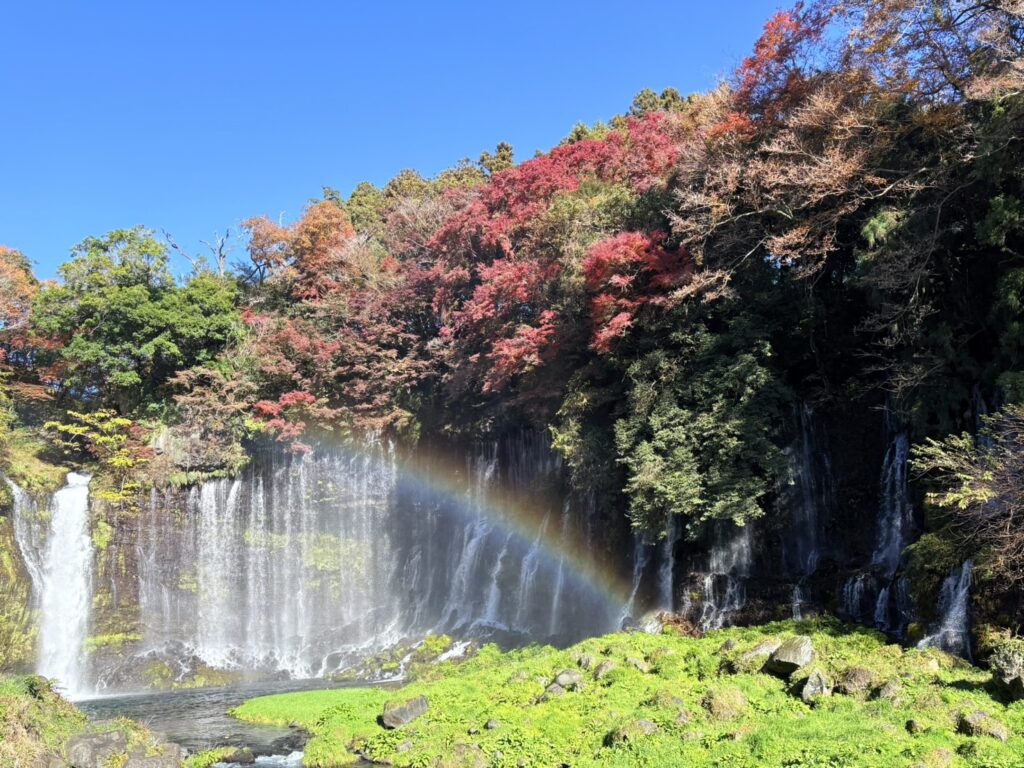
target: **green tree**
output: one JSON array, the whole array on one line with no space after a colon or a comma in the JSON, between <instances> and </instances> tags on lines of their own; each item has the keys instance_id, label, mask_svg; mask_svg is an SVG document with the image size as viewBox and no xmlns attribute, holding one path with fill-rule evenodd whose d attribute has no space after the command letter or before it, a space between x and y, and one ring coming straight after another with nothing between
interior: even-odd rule
<instances>
[{"instance_id":1,"label":"green tree","mask_svg":"<svg viewBox=\"0 0 1024 768\"><path fill-rule=\"evenodd\" d=\"M512 145L506 142L500 142L496 147L495 152L484 151L480 156L479 160L479 164L489 175L493 175L507 169L512 167L515 163L514 156L514 151Z\"/></svg>"},{"instance_id":2,"label":"green tree","mask_svg":"<svg viewBox=\"0 0 1024 768\"><path fill-rule=\"evenodd\" d=\"M200 272L182 287L177 286L169 270L167 246L141 226L125 230L116 230L100 238L90 237L74 249L72 260L61 267L62 283L45 287L34 300L31 319L40 343L39 359L50 364L49 374L68 392L115 405L123 414L151 401L174 372L207 361L241 333L236 306L237 288L233 279Z\"/></svg>"}]
</instances>

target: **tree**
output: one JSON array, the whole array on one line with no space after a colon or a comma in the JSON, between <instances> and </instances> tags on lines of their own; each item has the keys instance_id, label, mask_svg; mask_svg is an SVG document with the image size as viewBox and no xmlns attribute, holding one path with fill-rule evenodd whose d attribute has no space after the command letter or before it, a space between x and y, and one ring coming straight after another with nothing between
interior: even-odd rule
<instances>
[{"instance_id":1,"label":"tree","mask_svg":"<svg viewBox=\"0 0 1024 768\"><path fill-rule=\"evenodd\" d=\"M60 267L63 283L45 286L35 298L30 318L37 341L37 356L49 365L44 375L68 392L84 398L114 404L124 414L151 399L176 371L210 359L239 333L240 329L235 303L238 291L232 279L202 272L179 288L168 270L167 246L155 239L151 232L140 227L127 230L116 230L101 238L89 238L74 249L72 260Z\"/></svg>"},{"instance_id":2,"label":"tree","mask_svg":"<svg viewBox=\"0 0 1024 768\"><path fill-rule=\"evenodd\" d=\"M912 461L915 470L927 476L936 488L928 494L929 502L952 515L952 527L968 550L984 554L987 565L1008 581L1007 586L1020 584L1024 579L1024 471L1024 406L1010 405L986 419L984 428L978 438L966 433L937 439L929 438L915 448Z\"/></svg>"},{"instance_id":3,"label":"tree","mask_svg":"<svg viewBox=\"0 0 1024 768\"><path fill-rule=\"evenodd\" d=\"M493 154L485 150L480 156L479 164L491 177L495 174L508 169L515 165L513 148L508 142L500 142L497 146Z\"/></svg>"}]
</instances>

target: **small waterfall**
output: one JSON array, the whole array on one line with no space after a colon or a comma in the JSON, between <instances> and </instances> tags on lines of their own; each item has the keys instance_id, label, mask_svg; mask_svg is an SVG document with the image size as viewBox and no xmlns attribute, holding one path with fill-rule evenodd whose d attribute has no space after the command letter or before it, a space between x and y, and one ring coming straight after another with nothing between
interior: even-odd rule
<instances>
[{"instance_id":1,"label":"small waterfall","mask_svg":"<svg viewBox=\"0 0 1024 768\"><path fill-rule=\"evenodd\" d=\"M658 597L659 603L658 608L670 611L674 610L674 589L675 553L680 534L680 528L676 514L670 514L666 536L661 548L661 560L658 575Z\"/></svg>"},{"instance_id":2,"label":"small waterfall","mask_svg":"<svg viewBox=\"0 0 1024 768\"><path fill-rule=\"evenodd\" d=\"M721 628L731 621L736 613L743 608L746 602L745 582L749 575L752 558L751 526L732 526L723 523L715 526L706 570L692 577L685 594L681 613L694 617L699 626L705 630Z\"/></svg>"},{"instance_id":3,"label":"small waterfall","mask_svg":"<svg viewBox=\"0 0 1024 768\"><path fill-rule=\"evenodd\" d=\"M972 560L966 560L962 565L954 569L944 581L940 591L938 602L938 610L940 618L932 633L919 642L919 647L936 647L971 660L969 619L970 603L970 590L972 575Z\"/></svg>"},{"instance_id":4,"label":"small waterfall","mask_svg":"<svg viewBox=\"0 0 1024 768\"><path fill-rule=\"evenodd\" d=\"M883 465L880 487L880 501L875 548L872 555L872 564L891 577L898 567L901 554L911 534L911 514L907 486L907 461L909 453L909 440L905 431L895 435L887 451Z\"/></svg>"},{"instance_id":5,"label":"small waterfall","mask_svg":"<svg viewBox=\"0 0 1024 768\"><path fill-rule=\"evenodd\" d=\"M36 672L57 680L71 698L90 692L86 677L84 643L89 629L93 554L89 530L89 474L68 473L65 487L53 494L46 514L41 514L32 500L17 485L11 484L15 500L15 532L18 545L32 581L33 603L39 610L38 654Z\"/></svg>"},{"instance_id":6,"label":"small waterfall","mask_svg":"<svg viewBox=\"0 0 1024 768\"><path fill-rule=\"evenodd\" d=\"M631 590L627 601L623 608L617 626L622 627L635 618L638 597L643 583L643 575L649 563L652 548L642 535L637 535L634 530L634 547L632 563L632 569Z\"/></svg>"},{"instance_id":7,"label":"small waterfall","mask_svg":"<svg viewBox=\"0 0 1024 768\"><path fill-rule=\"evenodd\" d=\"M858 574L845 582L841 590L840 603L841 611L846 617L856 620L860 619L864 614L864 605L866 590L866 574Z\"/></svg>"}]
</instances>

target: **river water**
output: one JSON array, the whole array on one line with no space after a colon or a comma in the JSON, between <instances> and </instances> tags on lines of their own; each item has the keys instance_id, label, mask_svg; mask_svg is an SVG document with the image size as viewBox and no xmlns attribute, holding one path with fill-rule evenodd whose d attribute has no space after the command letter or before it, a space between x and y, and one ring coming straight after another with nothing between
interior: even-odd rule
<instances>
[{"instance_id":1,"label":"river water","mask_svg":"<svg viewBox=\"0 0 1024 768\"><path fill-rule=\"evenodd\" d=\"M269 765L288 765L287 756L302 749L307 735L299 729L248 724L230 717L226 711L253 697L295 691L342 687L343 684L329 684L322 680L254 683L218 688L107 696L76 701L76 705L92 719L99 720L127 717L142 723L168 740L185 748L191 753L219 746L249 747L256 755L278 756Z\"/></svg>"}]
</instances>

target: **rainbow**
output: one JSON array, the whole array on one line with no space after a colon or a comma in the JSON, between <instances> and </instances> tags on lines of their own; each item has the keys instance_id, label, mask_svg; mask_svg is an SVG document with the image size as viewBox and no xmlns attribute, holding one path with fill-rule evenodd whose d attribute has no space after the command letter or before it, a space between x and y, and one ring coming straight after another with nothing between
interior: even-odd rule
<instances>
[{"instance_id":1,"label":"rainbow","mask_svg":"<svg viewBox=\"0 0 1024 768\"><path fill-rule=\"evenodd\" d=\"M454 461L438 450L420 451L408 458L396 459L399 482L413 484L452 500L451 511L463 518L471 518L482 513L490 524L528 548L536 545L548 562L564 569L573 580L604 602L609 607L609 615L622 610L630 601L631 585L603 553L594 551L578 532L558 524L552 499L545 504L497 483L490 483L484 488L470 488L470 474L464 461ZM332 446L351 457L378 462L382 460L380 444L375 442L360 445L351 440L339 440Z\"/></svg>"}]
</instances>

